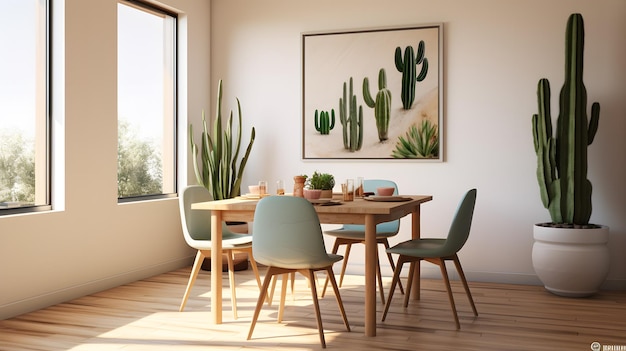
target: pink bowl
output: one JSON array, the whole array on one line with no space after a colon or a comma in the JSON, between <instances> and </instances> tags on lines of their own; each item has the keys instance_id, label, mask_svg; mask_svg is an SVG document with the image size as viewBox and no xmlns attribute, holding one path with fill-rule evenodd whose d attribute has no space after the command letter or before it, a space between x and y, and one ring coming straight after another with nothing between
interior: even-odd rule
<instances>
[{"instance_id":1,"label":"pink bowl","mask_svg":"<svg viewBox=\"0 0 626 351\"><path fill-rule=\"evenodd\" d=\"M248 187L250 195L251 194L258 195L260 193L258 185L249 185Z\"/></svg>"},{"instance_id":2,"label":"pink bowl","mask_svg":"<svg viewBox=\"0 0 626 351\"><path fill-rule=\"evenodd\" d=\"M393 187L378 187L376 190L377 195L380 196L392 196L395 190L395 188Z\"/></svg>"},{"instance_id":3,"label":"pink bowl","mask_svg":"<svg viewBox=\"0 0 626 351\"><path fill-rule=\"evenodd\" d=\"M320 198L321 196L322 190L316 189L304 189L303 192L305 198L311 200L315 200Z\"/></svg>"}]
</instances>

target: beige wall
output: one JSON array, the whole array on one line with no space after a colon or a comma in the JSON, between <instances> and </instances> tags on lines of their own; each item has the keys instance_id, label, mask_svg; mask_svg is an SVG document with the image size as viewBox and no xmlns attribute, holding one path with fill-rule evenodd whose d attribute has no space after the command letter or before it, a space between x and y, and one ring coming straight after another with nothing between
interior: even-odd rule
<instances>
[{"instance_id":1,"label":"beige wall","mask_svg":"<svg viewBox=\"0 0 626 351\"><path fill-rule=\"evenodd\" d=\"M472 235L460 255L469 279L537 284L530 262L533 223L549 219L541 205L534 176L535 162L530 131L530 115L536 111L536 83L541 76L551 78L554 95L562 83L565 21L571 12L582 12L587 26L585 80L590 100L602 103L600 130L590 150L590 178L594 184L594 222L611 226L612 269L605 287L626 289L626 257L622 252L626 244L626 189L625 131L626 51L624 43L626 4L623 0L483 1L363 0L306 2L299 0L162 0L181 13L182 55L179 62L182 161L187 161L186 122L200 123L201 110L206 108L218 79L224 79L224 102L232 109L235 95L242 101L245 136L254 124L258 133L244 183L283 178L291 186L291 176L316 170L332 172L338 179L359 176L396 179L403 193L431 193L435 200L423 207L423 234L443 236L461 194L470 187L478 187L478 199ZM65 0L64 19L65 47L56 63L66 62L54 83L63 87L64 96L55 96L55 129L63 138L56 164L55 212L0 217L0 319L189 264L193 253L181 238L177 199L118 205L116 199L116 84L115 80L116 0ZM445 116L445 163L386 162L316 162L301 160L300 39L301 32L443 22L444 26ZM354 248L349 269L354 273L361 273L362 248ZM180 169L183 184L194 181L187 162ZM409 223L405 221L395 242L409 238Z\"/></svg>"},{"instance_id":2,"label":"beige wall","mask_svg":"<svg viewBox=\"0 0 626 351\"><path fill-rule=\"evenodd\" d=\"M531 266L532 224L550 219L541 204L535 174L535 160L531 132L531 115L537 111L536 86L541 77L549 78L552 84L554 109L558 106L556 95L563 83L565 25L570 12L582 12L586 23L585 81L590 101L600 101L602 109L599 132L589 150L589 178L594 184L592 221L611 227L612 266L606 286L626 288L626 220L626 186L625 130L626 48L624 41L626 2L619 0L542 0L520 1L483 0L401 0L379 1L364 0L320 1L266 0L214 0L212 4L212 80L224 79L226 99L232 104L236 95L241 101L246 127L256 126L257 136L244 184L284 178L291 187L291 176L316 170L332 172L339 180L359 176L396 179L403 193L433 194L435 200L422 207L423 235L445 236L453 212L462 194L470 187L478 188L477 208L471 236L460 256L469 279L537 284L537 279ZM445 163L351 161L301 161L301 32L310 32L423 24L444 23ZM362 248L356 248L351 255L349 271L362 273ZM394 242L409 239L410 222L404 221ZM436 276L440 273L436 270L424 270Z\"/></svg>"},{"instance_id":3,"label":"beige wall","mask_svg":"<svg viewBox=\"0 0 626 351\"><path fill-rule=\"evenodd\" d=\"M55 1L55 26L54 132L57 137L55 147L54 212L0 217L0 319L190 264L194 252L188 248L182 237L177 199L117 204L117 177L116 34L117 0L66 0L63 10L63 1ZM187 126L187 109L197 111L209 105L209 58L210 5L208 1L186 0L165 0L167 4L180 13L182 55L178 59L182 85L179 94L180 125ZM186 127L182 127L180 142L183 147L181 166L182 183L187 185Z\"/></svg>"}]
</instances>

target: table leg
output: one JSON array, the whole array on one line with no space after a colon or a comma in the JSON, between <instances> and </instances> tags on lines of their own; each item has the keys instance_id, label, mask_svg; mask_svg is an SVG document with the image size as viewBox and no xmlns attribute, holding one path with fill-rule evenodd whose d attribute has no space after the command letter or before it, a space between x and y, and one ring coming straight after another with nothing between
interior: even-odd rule
<instances>
[{"instance_id":1,"label":"table leg","mask_svg":"<svg viewBox=\"0 0 626 351\"><path fill-rule=\"evenodd\" d=\"M211 281L211 304L212 320L214 324L222 324L222 239L222 211L212 210L211 213Z\"/></svg>"},{"instance_id":2,"label":"table leg","mask_svg":"<svg viewBox=\"0 0 626 351\"><path fill-rule=\"evenodd\" d=\"M412 211L412 239L419 239L421 236L420 227L421 229L420 220L420 205L418 204ZM412 285L411 290L413 293L413 300L420 300L420 268L421 262L417 262L415 266Z\"/></svg>"},{"instance_id":3,"label":"table leg","mask_svg":"<svg viewBox=\"0 0 626 351\"><path fill-rule=\"evenodd\" d=\"M376 272L377 252L376 227L373 215L366 215L365 222L365 319L364 323L365 329L365 336L376 336Z\"/></svg>"}]
</instances>

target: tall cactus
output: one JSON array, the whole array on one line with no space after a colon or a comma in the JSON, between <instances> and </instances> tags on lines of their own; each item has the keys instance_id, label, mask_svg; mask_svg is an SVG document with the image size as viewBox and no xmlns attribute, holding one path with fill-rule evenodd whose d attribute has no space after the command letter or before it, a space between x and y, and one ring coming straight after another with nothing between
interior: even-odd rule
<instances>
[{"instance_id":1,"label":"tall cactus","mask_svg":"<svg viewBox=\"0 0 626 351\"><path fill-rule=\"evenodd\" d=\"M575 13L568 18L566 36L565 81L560 93L560 112L557 120L556 135L553 137L550 109L550 88L549 81L543 77L538 84L538 114L534 114L532 118L534 148L537 155L537 175L542 202L549 211L553 222L580 225L588 225L592 210L591 198L592 188L591 182L587 179L587 147L592 143L598 128L600 107L598 102L593 103L591 109L591 120L587 119L587 95L583 80L584 25L582 15Z\"/></svg>"},{"instance_id":2,"label":"tall cactus","mask_svg":"<svg viewBox=\"0 0 626 351\"><path fill-rule=\"evenodd\" d=\"M400 47L397 47L395 51L395 65L398 71L402 73L402 82L401 99L403 103L403 108L406 110L410 109L415 99L416 82L420 82L425 79L428 71L428 60L425 56L425 44L423 40L421 40L418 45L417 54L415 54L412 46L406 46L404 53L404 60L402 57L402 52ZM417 66L422 64L421 70L419 74L417 74Z\"/></svg>"},{"instance_id":3,"label":"tall cactus","mask_svg":"<svg viewBox=\"0 0 626 351\"><path fill-rule=\"evenodd\" d=\"M314 120L316 129L320 134L324 135L328 135L334 127L335 123L335 113L333 108L329 117L329 111L322 111L318 113L318 110L315 110Z\"/></svg>"},{"instance_id":4,"label":"tall cactus","mask_svg":"<svg viewBox=\"0 0 626 351\"><path fill-rule=\"evenodd\" d=\"M363 142L363 113L361 104L358 108L358 120L357 117L357 108L356 97L353 93L353 78L350 76L349 85L349 97L347 94L347 90L346 83L343 84L343 98L339 98L339 103L340 121L343 127L343 139L344 147L352 152L360 150Z\"/></svg>"},{"instance_id":5,"label":"tall cactus","mask_svg":"<svg viewBox=\"0 0 626 351\"><path fill-rule=\"evenodd\" d=\"M379 70L378 85L379 90L376 96L376 101L373 100L369 90L369 81L367 77L364 78L363 83L363 97L365 102L370 108L374 108L375 117L379 140L382 142L388 139L388 132L391 110L391 93L386 86L386 73L383 67Z\"/></svg>"}]
</instances>

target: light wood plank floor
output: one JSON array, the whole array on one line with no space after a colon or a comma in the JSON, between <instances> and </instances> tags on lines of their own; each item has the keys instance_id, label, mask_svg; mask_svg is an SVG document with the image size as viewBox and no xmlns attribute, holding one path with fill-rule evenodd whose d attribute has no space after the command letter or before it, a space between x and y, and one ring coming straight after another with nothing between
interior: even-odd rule
<instances>
[{"instance_id":1,"label":"light wood plank floor","mask_svg":"<svg viewBox=\"0 0 626 351\"><path fill-rule=\"evenodd\" d=\"M278 290L272 306L265 305L255 329L252 341L246 339L258 292L251 270L237 272L239 319L233 321L227 277L224 281L224 324L214 326L210 322L210 272L201 272L185 311L177 312L187 280L190 267L164 274L0 322L0 351L19 350L239 350L321 350L309 289L304 278L298 276L294 296L288 294L283 324L276 323ZM456 330L443 284L440 280L423 280L422 300L411 302L407 310L402 307L403 296L397 292L386 322L378 322L377 337L365 337L363 333L363 276L347 276L341 292L353 332L345 331L332 293L320 300L328 350L590 350L590 344L595 341L605 345L626 345L626 292L606 291L589 298L565 298L553 296L541 287L469 282L480 316L474 318L461 286L455 281L453 287L461 321L461 330ZM384 306L378 301L378 320ZM391 282L388 277L385 281L387 288ZM321 274L318 282L324 283Z\"/></svg>"}]
</instances>

